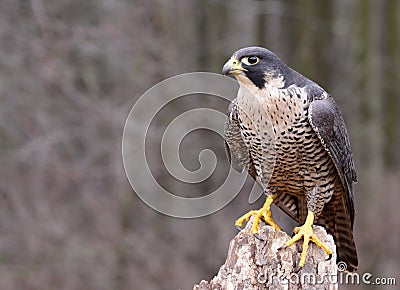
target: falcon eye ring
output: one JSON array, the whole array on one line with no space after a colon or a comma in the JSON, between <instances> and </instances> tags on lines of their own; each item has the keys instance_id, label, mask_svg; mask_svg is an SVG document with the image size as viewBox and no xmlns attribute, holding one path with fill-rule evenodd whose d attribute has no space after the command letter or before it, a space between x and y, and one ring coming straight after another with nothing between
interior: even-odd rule
<instances>
[{"instance_id":1,"label":"falcon eye ring","mask_svg":"<svg viewBox=\"0 0 400 290\"><path fill-rule=\"evenodd\" d=\"M259 62L259 58L255 56L251 56L247 57L244 57L242 60L243 63L247 65L254 65L258 63Z\"/></svg>"}]
</instances>

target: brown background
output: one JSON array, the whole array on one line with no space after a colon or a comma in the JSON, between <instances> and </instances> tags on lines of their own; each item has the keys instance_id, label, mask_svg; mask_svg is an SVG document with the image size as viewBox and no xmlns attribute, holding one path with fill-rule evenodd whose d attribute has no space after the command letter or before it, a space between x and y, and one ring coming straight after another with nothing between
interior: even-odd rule
<instances>
[{"instance_id":1,"label":"brown background","mask_svg":"<svg viewBox=\"0 0 400 290\"><path fill-rule=\"evenodd\" d=\"M240 195L223 210L204 218L184 220L164 216L147 207L133 192L124 173L121 157L121 139L125 119L136 99L151 86L168 77L186 72L199 71L218 72L234 50L254 44L265 46L277 53L287 64L320 84L335 97L342 109L351 138L359 180L355 187L356 209L355 236L359 252L360 272L369 271L375 276L391 277L400 274L400 254L398 250L400 223L399 207L400 201L400 101L399 97L400 55L400 2L395 0L323 1L168 1L88 0L82 1L2 0L0 7L0 289L188 289L202 279L210 279L224 261L228 242L235 234L234 220L248 209L261 207L263 200L251 205L247 202L250 180ZM196 186L178 185L192 196L208 194L224 180L228 167L221 138L210 132L201 131L185 139L181 147L187 168L196 170L198 152L210 147L218 157L218 166L211 178ZM154 123L154 130L162 130L173 117L190 108L209 107L224 111L228 104L208 97L172 103ZM151 167L160 182L167 188L175 183L161 163L154 162ZM152 156L159 154L159 143L153 142L147 148ZM289 225L286 216L277 216L277 223Z\"/></svg>"}]
</instances>

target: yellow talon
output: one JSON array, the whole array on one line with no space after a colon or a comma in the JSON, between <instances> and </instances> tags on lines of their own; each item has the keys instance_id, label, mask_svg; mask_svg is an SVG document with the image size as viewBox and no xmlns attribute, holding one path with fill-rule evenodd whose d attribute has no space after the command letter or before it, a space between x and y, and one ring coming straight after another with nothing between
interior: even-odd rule
<instances>
[{"instance_id":1,"label":"yellow talon","mask_svg":"<svg viewBox=\"0 0 400 290\"><path fill-rule=\"evenodd\" d=\"M302 253L301 253L299 266L304 268L306 256L310 241L314 242L317 246L323 249L328 255L332 255L332 251L313 233L312 227L314 219L314 214L310 211L309 211L305 222L303 226L294 228L295 236L286 243L286 247L289 247L302 238L304 239L302 249Z\"/></svg>"},{"instance_id":2,"label":"yellow talon","mask_svg":"<svg viewBox=\"0 0 400 290\"><path fill-rule=\"evenodd\" d=\"M258 233L259 223L262 218L267 224L268 224L275 228L275 230L279 231L280 227L276 224L272 217L272 213L271 212L270 207L276 195L269 195L266 200L265 204L263 206L260 210L252 210L247 213L240 218L235 222L235 225L242 228L243 222L248 221L254 214L254 219L252 227L252 231L253 235Z\"/></svg>"}]
</instances>

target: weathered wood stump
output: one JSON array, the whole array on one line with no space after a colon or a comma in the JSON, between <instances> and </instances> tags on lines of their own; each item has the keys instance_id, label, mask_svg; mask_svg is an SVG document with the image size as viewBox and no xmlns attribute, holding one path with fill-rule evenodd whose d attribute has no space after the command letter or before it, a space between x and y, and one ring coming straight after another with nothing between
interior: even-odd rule
<instances>
[{"instance_id":1,"label":"weathered wood stump","mask_svg":"<svg viewBox=\"0 0 400 290\"><path fill-rule=\"evenodd\" d=\"M209 282L203 280L199 284L194 286L194 290L235 289L244 289L248 290L259 289L338 289L337 279L336 250L332 236L327 234L324 228L318 226L314 226L314 232L333 252L332 258L328 260L325 252L314 244L310 244L304 268L299 268L298 265L300 257L302 241L300 241L291 247L277 250L291 238L283 231L276 231L271 227L266 225L260 226L259 235L262 240L257 239L251 232L251 222L231 240L226 261L221 267L217 275Z\"/></svg>"}]
</instances>

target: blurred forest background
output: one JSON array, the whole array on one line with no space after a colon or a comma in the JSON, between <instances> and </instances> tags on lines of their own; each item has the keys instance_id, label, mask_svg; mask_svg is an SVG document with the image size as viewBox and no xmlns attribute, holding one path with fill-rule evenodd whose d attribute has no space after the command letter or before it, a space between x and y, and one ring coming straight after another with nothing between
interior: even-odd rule
<instances>
[{"instance_id":1,"label":"blurred forest background","mask_svg":"<svg viewBox=\"0 0 400 290\"><path fill-rule=\"evenodd\" d=\"M400 278L400 253L398 249L400 234L400 94L400 0L319 1L250 1L84 0L80 1L18 0L2 0L0 6L0 289L189 289L202 279L211 279L225 259L229 241L236 233L234 220L248 210L261 207L262 199L253 204L248 203L250 180L237 198L221 211L203 218L184 220L164 216L151 209L134 194L124 173L121 155L121 140L125 120L135 101L151 86L168 77L191 71L220 72L225 62L237 48L262 44L277 53L287 64L318 83L334 96L342 109L351 138L359 181L355 188L356 210L355 237L359 252L360 272L367 271L377 276ZM222 139L211 132L198 132L185 139L181 148L187 168L196 169L199 151L210 147L218 157L218 167L206 182L189 187L191 196L203 196L222 182L228 170ZM161 132L174 115L191 108L208 107L225 112L228 103L205 97L173 103L156 123ZM152 165L163 185L174 182L160 162ZM150 154L159 155L159 142L150 144ZM287 217L277 214L277 224L291 224Z\"/></svg>"}]
</instances>

